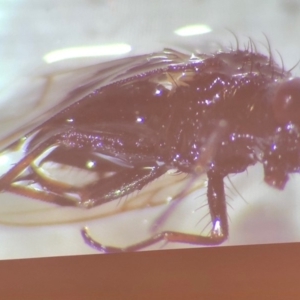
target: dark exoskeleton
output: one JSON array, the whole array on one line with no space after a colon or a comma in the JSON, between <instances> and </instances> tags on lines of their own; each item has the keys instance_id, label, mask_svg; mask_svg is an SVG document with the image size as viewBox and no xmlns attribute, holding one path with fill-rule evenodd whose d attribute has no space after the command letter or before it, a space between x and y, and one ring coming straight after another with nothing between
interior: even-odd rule
<instances>
[{"instance_id":1,"label":"dark exoskeleton","mask_svg":"<svg viewBox=\"0 0 300 300\"><path fill-rule=\"evenodd\" d=\"M299 150L300 142L299 128L300 124L300 79L291 77L290 73L277 66L272 58L249 50L235 50L208 55L189 56L167 49L161 53L120 60L124 67L121 79L93 91L88 91L82 99L71 104L26 135L27 141L24 157L0 178L0 189L56 204L91 208L139 190L171 169L190 174L196 179L199 174L207 173L208 179L207 197L212 223L212 230L210 236L194 235L171 231L157 233L151 238L126 248L105 247L91 238L86 230L81 231L87 243L103 252L135 251L161 240L181 242L203 245L217 245L226 240L229 233L223 179L229 174L242 172L249 166L259 162L263 164L265 181L276 188L283 189L290 173L299 172L300 164ZM86 169L86 161L93 161L93 170L98 173L98 180L83 187L63 185L39 175L32 166L32 162L42 156L40 163L50 160ZM19 183L23 181L30 181L41 186L39 190L31 189Z\"/></svg>"}]
</instances>

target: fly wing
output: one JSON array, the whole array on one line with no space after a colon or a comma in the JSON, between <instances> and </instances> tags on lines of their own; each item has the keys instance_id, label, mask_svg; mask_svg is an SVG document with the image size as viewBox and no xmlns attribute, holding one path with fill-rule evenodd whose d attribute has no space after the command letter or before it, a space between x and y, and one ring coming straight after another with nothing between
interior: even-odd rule
<instances>
[{"instance_id":1,"label":"fly wing","mask_svg":"<svg viewBox=\"0 0 300 300\"><path fill-rule=\"evenodd\" d=\"M163 51L155 53L125 58L76 69L45 73L41 75L30 78L23 78L13 83L1 92L0 96L1 98L0 109L5 112L0 115L0 123L1 127L0 138L0 148L3 149L13 141L19 138L44 122L57 113L95 90L118 81L127 80L138 80L139 76L159 69L163 69L173 65L183 65L195 59L195 57L191 58L191 55L183 54L174 50L168 49L164 49Z\"/></svg>"}]
</instances>

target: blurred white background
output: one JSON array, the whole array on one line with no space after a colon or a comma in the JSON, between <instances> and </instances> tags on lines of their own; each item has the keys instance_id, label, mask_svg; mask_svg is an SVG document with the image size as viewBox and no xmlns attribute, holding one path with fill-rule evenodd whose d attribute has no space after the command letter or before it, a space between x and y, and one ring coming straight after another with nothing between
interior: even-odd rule
<instances>
[{"instance_id":1,"label":"blurred white background","mask_svg":"<svg viewBox=\"0 0 300 300\"><path fill-rule=\"evenodd\" d=\"M266 45L265 33L270 41L276 60L280 63L276 50L282 55L286 69L292 68L300 60L300 0L248 0L244 1L224 0L147 1L135 0L67 0L63 1L43 0L1 0L0 5L0 115L1 132L0 136L4 136L10 129L20 126L20 120L25 117L32 118L31 112L37 112L35 95L40 95L45 83L40 74L52 74L67 68L93 64L97 62L108 61L122 57L159 51L165 47L203 51L209 51L211 45L220 43L225 46L235 45L234 37L226 29L233 31L242 42L248 35L259 45ZM83 243L79 230L85 225L89 226L94 237L107 245L123 246L142 239L149 235L148 228L154 215L158 215L164 206L152 209L144 208L106 218L97 216L101 215L101 209L85 212L78 209L67 209L4 193L0 197L0 259L97 253ZM299 206L299 175L293 175L284 192L277 191L264 184L261 166L256 166L244 174L233 176L232 180L242 197L234 192L227 192L235 199L229 200L230 238L224 245L233 245L300 241ZM131 51L123 54L88 58L79 58L47 64L43 58L49 52L67 48L89 46L99 46L122 43L131 46ZM181 203L178 213L171 217L170 228L199 233L207 222L197 224L201 217L195 209L203 204L204 196L201 201L193 194L188 201ZM175 31L184 26L202 24L211 28L211 32L192 36L178 36ZM163 248L186 247L190 245L177 245L168 244ZM300 70L298 65L293 71L296 76ZM206 191L201 189L200 195ZM158 245L151 249L162 247Z\"/></svg>"}]
</instances>

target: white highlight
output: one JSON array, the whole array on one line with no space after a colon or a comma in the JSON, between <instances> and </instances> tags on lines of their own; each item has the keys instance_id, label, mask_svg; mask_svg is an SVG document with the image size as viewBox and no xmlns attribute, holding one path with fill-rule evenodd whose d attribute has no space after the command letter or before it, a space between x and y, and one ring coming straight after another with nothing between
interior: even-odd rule
<instances>
[{"instance_id":1,"label":"white highlight","mask_svg":"<svg viewBox=\"0 0 300 300\"><path fill-rule=\"evenodd\" d=\"M212 30L208 25L202 24L196 24L194 25L190 25L182 27L174 31L174 33L180 36L191 36L203 34L207 33L212 31Z\"/></svg>"},{"instance_id":2,"label":"white highlight","mask_svg":"<svg viewBox=\"0 0 300 300\"><path fill-rule=\"evenodd\" d=\"M85 57L92 57L118 55L127 53L131 51L131 46L127 44L123 44L111 44L99 46L81 47L67 48L53 51L46 54L43 58L44 61L49 64L57 61L74 58Z\"/></svg>"}]
</instances>

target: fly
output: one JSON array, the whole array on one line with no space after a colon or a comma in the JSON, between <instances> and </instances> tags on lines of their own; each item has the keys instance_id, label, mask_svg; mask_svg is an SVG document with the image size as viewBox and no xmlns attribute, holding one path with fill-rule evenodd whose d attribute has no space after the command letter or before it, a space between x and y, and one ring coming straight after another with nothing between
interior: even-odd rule
<instances>
[{"instance_id":1,"label":"fly","mask_svg":"<svg viewBox=\"0 0 300 300\"><path fill-rule=\"evenodd\" d=\"M207 199L212 225L210 235L198 235L169 231L154 233L151 238L125 248L104 245L92 238L86 228L82 229L82 235L87 244L102 252L136 251L162 240L200 245L219 245L229 237L226 200L223 180L228 175L242 172L258 162L263 165L265 182L278 189L284 189L290 173L300 173L299 147L300 143L300 78L293 78L290 72L277 65L271 55L267 56L257 52L254 44L250 39L248 49L239 49L208 54L188 55L169 49L157 53L123 59L104 66L102 77L108 76L100 85L97 79L99 72L86 84L79 85L64 103L54 109L52 117L23 136L4 150L16 149L21 143L24 156L0 178L0 190L63 206L72 206L89 209L128 195L139 190L171 170L190 175L188 186L176 197L182 200L190 187L202 174L207 173ZM60 182L40 172L40 166L50 161L92 171L96 174L96 179L81 185ZM170 210L156 221L158 225L164 222ZM79 100L74 96L83 91L84 95Z\"/></svg>"}]
</instances>

